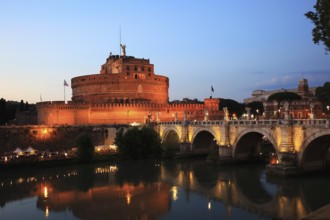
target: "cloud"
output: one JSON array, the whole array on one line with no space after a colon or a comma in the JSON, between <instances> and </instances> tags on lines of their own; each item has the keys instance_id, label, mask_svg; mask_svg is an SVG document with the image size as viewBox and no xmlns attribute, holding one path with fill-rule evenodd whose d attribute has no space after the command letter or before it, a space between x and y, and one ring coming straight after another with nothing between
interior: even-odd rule
<instances>
[{"instance_id":1,"label":"cloud","mask_svg":"<svg viewBox=\"0 0 330 220\"><path fill-rule=\"evenodd\" d=\"M259 81L254 84L254 88L263 89L263 90L276 89L280 89L282 88L289 89L297 87L298 83L300 79L307 79L309 83L309 86L321 86L326 82L330 81L330 70L313 70L315 71L294 72L286 73L279 75L273 77L267 80L261 81Z\"/></svg>"}]
</instances>

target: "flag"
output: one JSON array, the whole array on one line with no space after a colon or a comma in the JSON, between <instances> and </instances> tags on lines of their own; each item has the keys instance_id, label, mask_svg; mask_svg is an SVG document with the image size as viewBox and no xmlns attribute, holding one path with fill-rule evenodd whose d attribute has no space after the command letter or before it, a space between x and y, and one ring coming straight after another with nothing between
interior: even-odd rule
<instances>
[{"instance_id":1,"label":"flag","mask_svg":"<svg viewBox=\"0 0 330 220\"><path fill-rule=\"evenodd\" d=\"M65 79L64 81L64 86L69 86L67 82L66 81Z\"/></svg>"},{"instance_id":2,"label":"flag","mask_svg":"<svg viewBox=\"0 0 330 220\"><path fill-rule=\"evenodd\" d=\"M212 85L211 87L211 91L214 92L214 89Z\"/></svg>"}]
</instances>

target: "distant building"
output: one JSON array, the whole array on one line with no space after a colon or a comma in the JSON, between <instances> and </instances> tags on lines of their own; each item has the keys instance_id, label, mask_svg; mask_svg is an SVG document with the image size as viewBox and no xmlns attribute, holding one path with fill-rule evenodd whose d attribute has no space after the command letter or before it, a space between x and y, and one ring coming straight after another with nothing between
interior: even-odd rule
<instances>
[{"instance_id":1,"label":"distant building","mask_svg":"<svg viewBox=\"0 0 330 220\"><path fill-rule=\"evenodd\" d=\"M192 120L219 119L222 115L219 109L219 99L213 98L206 99L202 102L186 100L177 102L169 102L168 90L169 88L169 77L154 74L154 65L150 63L149 59L142 59L131 56L126 56L125 48L122 47L123 50L122 55L110 55L102 66L99 74L94 74L75 77L71 79L72 96L72 100L67 103L60 101L41 102L37 103L38 119L38 124L68 124L72 125L93 124L119 124L155 122Z\"/></svg>"},{"instance_id":2,"label":"distant building","mask_svg":"<svg viewBox=\"0 0 330 220\"><path fill-rule=\"evenodd\" d=\"M301 79L300 81L299 79L298 87L296 88L291 89L287 89L271 90L268 91L264 90L254 90L252 93L252 97L248 98L246 98L242 101L246 104L250 103L254 101L261 102L267 102L268 97L273 94L275 93L284 92L292 92L296 93L304 98L305 97L314 97L315 95L315 93L316 87L313 87L309 88L307 79Z\"/></svg>"},{"instance_id":3,"label":"distant building","mask_svg":"<svg viewBox=\"0 0 330 220\"><path fill-rule=\"evenodd\" d=\"M264 109L264 113L263 117L268 118L284 118L284 103L278 103L275 101L268 102L268 97L275 93L284 92L292 92L297 94L301 96L301 100L295 100L289 103L289 113L292 118L321 118L325 117L322 111L322 106L315 96L316 87L309 88L307 79L301 79L298 83L298 87L295 89L284 89L267 91L263 90L256 90L252 92L252 97L244 99L245 104L255 101L263 103Z\"/></svg>"}]
</instances>

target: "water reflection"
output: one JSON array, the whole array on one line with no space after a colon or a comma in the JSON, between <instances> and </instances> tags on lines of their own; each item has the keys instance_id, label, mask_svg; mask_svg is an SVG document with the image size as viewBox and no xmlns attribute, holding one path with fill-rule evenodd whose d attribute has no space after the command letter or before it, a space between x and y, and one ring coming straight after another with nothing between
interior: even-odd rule
<instances>
[{"instance_id":1,"label":"water reflection","mask_svg":"<svg viewBox=\"0 0 330 220\"><path fill-rule=\"evenodd\" d=\"M138 162L128 162L117 164L105 164L65 167L54 169L7 171L0 175L0 219L15 219L21 217L22 213L13 211L12 206L20 210L22 201L30 201L36 205L29 208L31 212L44 214L38 219L59 219L57 213L71 213L65 218L70 219L172 219L184 218L197 219L203 218L208 219L220 218L233 219L270 219L274 218L291 219L298 219L330 202L330 178L325 175L286 179L266 178L264 168L258 165L217 167L207 164L203 161L169 161L165 162L151 161L142 161Z\"/></svg>"}]
</instances>

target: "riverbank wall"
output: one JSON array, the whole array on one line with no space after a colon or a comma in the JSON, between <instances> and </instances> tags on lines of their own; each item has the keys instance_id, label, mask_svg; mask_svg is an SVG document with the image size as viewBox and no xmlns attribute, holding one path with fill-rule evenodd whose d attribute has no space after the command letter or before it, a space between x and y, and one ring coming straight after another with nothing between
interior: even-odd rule
<instances>
[{"instance_id":1,"label":"riverbank wall","mask_svg":"<svg viewBox=\"0 0 330 220\"><path fill-rule=\"evenodd\" d=\"M95 146L100 145L109 145L113 144L117 130L121 128L127 128L127 125L98 125L94 126L90 125L73 126L63 125L27 125L25 126L0 126L0 154L2 155L6 152L12 152L18 147L24 150L25 148L32 147L41 151L47 150L52 151L59 151L70 150L75 147L76 138L82 133L88 133L91 137Z\"/></svg>"}]
</instances>

